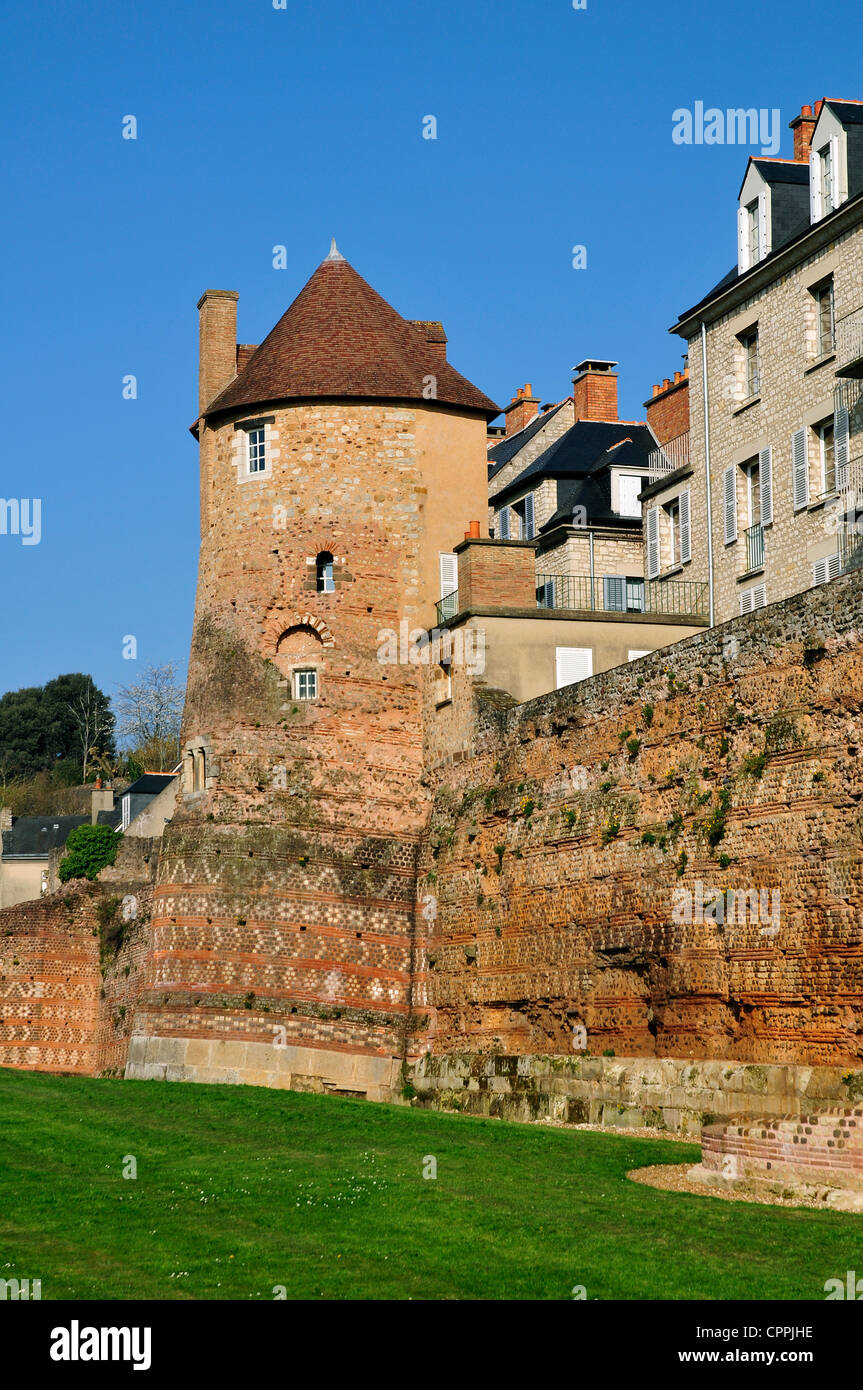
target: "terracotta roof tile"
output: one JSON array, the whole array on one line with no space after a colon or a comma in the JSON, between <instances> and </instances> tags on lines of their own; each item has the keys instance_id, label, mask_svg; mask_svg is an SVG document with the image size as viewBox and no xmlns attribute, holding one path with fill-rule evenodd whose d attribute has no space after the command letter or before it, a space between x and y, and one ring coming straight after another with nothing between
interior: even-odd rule
<instances>
[{"instance_id":1,"label":"terracotta roof tile","mask_svg":"<svg viewBox=\"0 0 863 1390\"><path fill-rule=\"evenodd\" d=\"M493 418L500 408L445 361L439 350L428 343L446 341L440 324L425 320L420 327L402 318L343 258L329 258L321 263L289 308L229 385L210 404L205 415L292 398L359 397L406 400L424 400L425 378L435 377L437 401L473 410Z\"/></svg>"}]
</instances>

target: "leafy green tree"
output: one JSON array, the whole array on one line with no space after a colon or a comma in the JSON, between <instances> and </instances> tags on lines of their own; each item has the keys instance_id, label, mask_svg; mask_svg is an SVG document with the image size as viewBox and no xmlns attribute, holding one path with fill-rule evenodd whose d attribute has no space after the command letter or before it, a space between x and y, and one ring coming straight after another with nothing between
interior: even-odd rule
<instances>
[{"instance_id":1,"label":"leafy green tree","mask_svg":"<svg viewBox=\"0 0 863 1390\"><path fill-rule=\"evenodd\" d=\"M71 673L53 679L41 687L31 687L6 693L0 699L0 764L7 779L31 777L41 771L52 771L58 760L75 759L81 776L94 748L101 754L114 754L114 717L107 697L94 683L91 676L81 673Z\"/></svg>"},{"instance_id":2,"label":"leafy green tree","mask_svg":"<svg viewBox=\"0 0 863 1390\"><path fill-rule=\"evenodd\" d=\"M118 844L123 837L106 825L81 825L71 830L66 843L67 854L60 862L58 869L59 880L64 883L73 878L95 879L102 868L115 862Z\"/></svg>"}]
</instances>

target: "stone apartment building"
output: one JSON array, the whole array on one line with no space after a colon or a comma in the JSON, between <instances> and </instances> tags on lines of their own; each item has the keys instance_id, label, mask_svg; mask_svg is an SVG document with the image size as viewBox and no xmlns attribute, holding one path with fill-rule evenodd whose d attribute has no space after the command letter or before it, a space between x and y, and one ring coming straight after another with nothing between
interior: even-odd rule
<instances>
[{"instance_id":1,"label":"stone apartment building","mask_svg":"<svg viewBox=\"0 0 863 1390\"><path fill-rule=\"evenodd\" d=\"M617 363L589 358L576 366L571 397L541 408L528 383L505 408L505 434L489 436L489 541L469 536L456 549L458 589L439 605L440 617L451 627L482 628L486 638L486 679L522 700L639 658L697 631L707 621L706 584L687 581L659 586L645 580L640 495L663 441L687 424L684 373L647 403L647 421L619 420Z\"/></svg>"},{"instance_id":2,"label":"stone apartment building","mask_svg":"<svg viewBox=\"0 0 863 1390\"><path fill-rule=\"evenodd\" d=\"M825 99L793 119L793 159L750 157L738 200L738 262L732 271L672 327L687 343L692 427L690 448L667 444L656 460L644 493L646 574L661 585L686 577L709 585L711 621L722 622L829 580L859 563L863 432L863 102Z\"/></svg>"}]
</instances>

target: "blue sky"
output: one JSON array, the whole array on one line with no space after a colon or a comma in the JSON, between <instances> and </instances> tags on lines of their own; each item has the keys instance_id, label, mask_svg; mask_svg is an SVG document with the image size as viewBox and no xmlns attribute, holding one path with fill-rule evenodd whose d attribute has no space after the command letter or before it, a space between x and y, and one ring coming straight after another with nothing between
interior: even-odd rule
<instances>
[{"instance_id":1,"label":"blue sky","mask_svg":"<svg viewBox=\"0 0 863 1390\"><path fill-rule=\"evenodd\" d=\"M680 367L683 344L666 329L735 262L735 199L750 150L739 146L679 146L671 138L673 110L695 106L780 108L784 157L792 153L787 121L821 95L861 98L859 0L833 0L820 41L818 9L795 0L735 0L708 8L621 0L589 0L582 11L566 0L429 3L425 0L289 0L282 11L269 0L143 0L138 4L25 5L19 0L2 18L4 223L2 381L5 411L0 497L42 498L42 540L37 546L0 534L0 691L42 682L64 671L88 671L109 694L148 664L187 660L194 601L198 537L197 448L187 429L196 415L197 299L207 286L239 290L239 340L260 342L323 258L332 234L356 269L406 317L442 319L453 364L502 405L528 380L544 401L567 393L573 364L588 355L619 360L622 416L640 419L652 383ZM123 660L123 637L137 637L138 662ZM572 269L572 246L587 246L587 269ZM272 269L275 244L287 246L288 269ZM138 400L121 398L125 375L137 377ZM137 117L138 140L122 140L122 120ZM421 138L426 115L437 117L437 140Z\"/></svg>"}]
</instances>

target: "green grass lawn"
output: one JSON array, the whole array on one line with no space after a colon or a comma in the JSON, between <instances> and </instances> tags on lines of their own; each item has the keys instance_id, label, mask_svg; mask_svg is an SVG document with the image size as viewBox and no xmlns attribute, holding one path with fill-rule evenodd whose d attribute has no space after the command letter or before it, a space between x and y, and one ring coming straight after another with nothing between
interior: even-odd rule
<instances>
[{"instance_id":1,"label":"green grass lawn","mask_svg":"<svg viewBox=\"0 0 863 1390\"><path fill-rule=\"evenodd\" d=\"M566 1299L582 1284L589 1298L822 1299L825 1279L863 1266L863 1217L751 1205L656 1191L626 1180L627 1169L659 1162L693 1163L700 1154L696 1146L463 1117L394 1106L256 1088L86 1079L0 1070L0 1277L42 1278L42 1298L272 1299L274 1285L285 1285L288 1298L360 1299ZM137 1159L137 1179L122 1178L125 1157ZM437 1179L423 1179L423 1160L436 1157Z\"/></svg>"}]
</instances>

